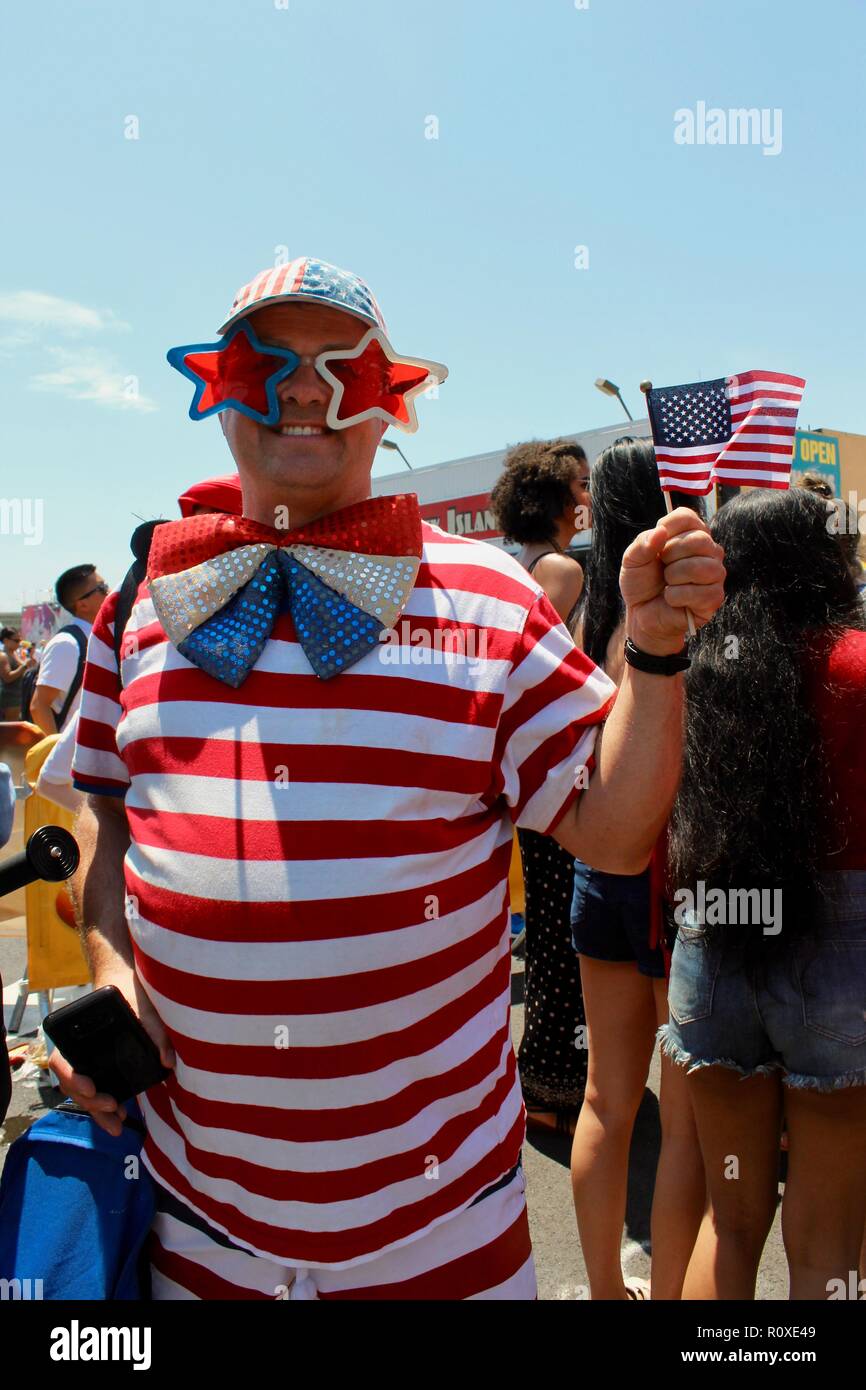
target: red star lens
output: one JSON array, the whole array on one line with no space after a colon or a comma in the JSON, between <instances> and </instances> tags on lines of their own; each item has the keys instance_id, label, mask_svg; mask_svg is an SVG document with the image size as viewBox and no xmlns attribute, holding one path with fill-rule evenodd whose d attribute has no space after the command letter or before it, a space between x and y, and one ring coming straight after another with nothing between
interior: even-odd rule
<instances>
[{"instance_id":1,"label":"red star lens","mask_svg":"<svg viewBox=\"0 0 866 1390\"><path fill-rule=\"evenodd\" d=\"M422 385L429 376L428 368L411 363L393 362L384 353L379 343L374 338L367 346L361 356L352 358L325 358L328 370L341 384L343 389L336 416L342 422L363 415L369 410L380 409L406 425L411 421L404 396L406 392Z\"/></svg>"}]
</instances>

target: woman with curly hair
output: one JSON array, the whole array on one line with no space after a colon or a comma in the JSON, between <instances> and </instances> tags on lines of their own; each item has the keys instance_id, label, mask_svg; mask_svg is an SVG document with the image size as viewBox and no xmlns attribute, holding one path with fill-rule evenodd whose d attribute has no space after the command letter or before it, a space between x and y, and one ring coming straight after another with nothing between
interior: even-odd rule
<instances>
[{"instance_id":1,"label":"woman with curly hair","mask_svg":"<svg viewBox=\"0 0 866 1390\"><path fill-rule=\"evenodd\" d=\"M572 627L583 584L583 573L580 563L565 552L576 532L590 526L590 469L583 446L566 438L549 441L533 441L516 446L506 456L503 473L491 492L491 505L500 528L508 539L523 546L516 558L536 579L567 626Z\"/></svg>"},{"instance_id":2,"label":"woman with curly hair","mask_svg":"<svg viewBox=\"0 0 866 1390\"><path fill-rule=\"evenodd\" d=\"M569 916L573 860L551 837L524 830L518 832L526 891L525 1028L517 1057L528 1124L571 1135L582 1102L586 1080L585 1022L578 963L571 948ZM583 582L582 566L564 551L576 532L590 525L589 466L584 451L578 443L562 440L526 442L510 450L490 502L503 533L523 547L517 558L541 586L566 626L573 621Z\"/></svg>"},{"instance_id":3,"label":"woman with curly hair","mask_svg":"<svg viewBox=\"0 0 866 1390\"><path fill-rule=\"evenodd\" d=\"M687 1071L711 1200L688 1271L683 1297L694 1299L753 1299L759 1261L776 1209L780 1130L784 1109L789 1152L781 1221L793 1300L847 1296L849 1272L856 1270L866 1211L866 619L833 524L833 503L798 487L785 492L752 491L723 506L712 523L713 538L725 548L726 604L697 635L686 680L687 712L682 783L671 821L670 870L678 929L671 967L669 1025L661 1031L666 1052Z\"/></svg>"}]
</instances>

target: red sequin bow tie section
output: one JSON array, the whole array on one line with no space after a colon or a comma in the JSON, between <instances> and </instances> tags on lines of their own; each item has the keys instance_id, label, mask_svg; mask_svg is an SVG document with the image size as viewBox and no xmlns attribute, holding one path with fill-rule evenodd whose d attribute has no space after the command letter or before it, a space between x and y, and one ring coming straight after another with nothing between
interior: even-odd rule
<instances>
[{"instance_id":1,"label":"red sequin bow tie section","mask_svg":"<svg viewBox=\"0 0 866 1390\"><path fill-rule=\"evenodd\" d=\"M217 679L237 689L258 661L279 612L290 610L298 640L318 678L329 679L347 669L379 644L381 632L395 625L415 584L421 557L421 520L415 495L370 498L293 530L278 530L246 518L220 514L201 515L160 525L154 532L148 564L148 587L159 622L180 655Z\"/></svg>"}]
</instances>

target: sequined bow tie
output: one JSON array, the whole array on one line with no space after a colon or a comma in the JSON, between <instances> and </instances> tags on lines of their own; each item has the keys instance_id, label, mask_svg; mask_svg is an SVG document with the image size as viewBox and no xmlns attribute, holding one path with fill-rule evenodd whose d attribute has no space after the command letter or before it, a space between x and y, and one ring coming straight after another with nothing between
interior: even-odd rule
<instances>
[{"instance_id":1,"label":"sequined bow tie","mask_svg":"<svg viewBox=\"0 0 866 1390\"><path fill-rule=\"evenodd\" d=\"M230 686L238 687L259 659L279 612L290 611L298 640L318 678L329 679L354 664L379 643L380 633L395 624L415 584L421 555L421 520L415 495L407 494L367 499L294 530L278 530L244 518L221 514L201 515L160 525L154 532L148 563L148 586L158 618L170 641L187 660Z\"/></svg>"}]
</instances>

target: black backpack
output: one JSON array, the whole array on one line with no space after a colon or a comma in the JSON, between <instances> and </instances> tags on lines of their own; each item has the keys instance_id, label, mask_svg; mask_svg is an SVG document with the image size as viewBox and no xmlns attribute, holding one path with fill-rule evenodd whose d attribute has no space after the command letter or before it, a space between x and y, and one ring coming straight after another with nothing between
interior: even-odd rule
<instances>
[{"instance_id":1,"label":"black backpack","mask_svg":"<svg viewBox=\"0 0 866 1390\"><path fill-rule=\"evenodd\" d=\"M134 559L120 587L114 622L114 649L119 675L121 670L121 652L124 633L136 600L139 587L146 575L148 557L154 529L163 523L164 519L157 519L144 522L135 529L130 540L130 546Z\"/></svg>"},{"instance_id":2,"label":"black backpack","mask_svg":"<svg viewBox=\"0 0 866 1390\"><path fill-rule=\"evenodd\" d=\"M87 648L87 639L79 624L67 624L52 636L71 634L76 641L79 649L78 663L75 675L60 711L54 714L55 722L59 733L63 728L71 706L80 688L82 682ZM31 704L37 681L38 667L25 673L21 682L21 719L29 722L31 715Z\"/></svg>"}]
</instances>

